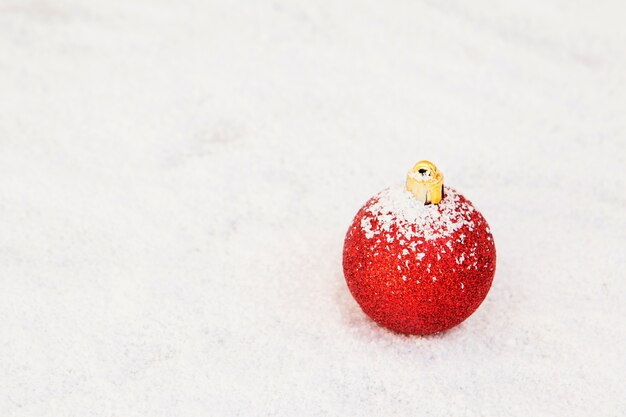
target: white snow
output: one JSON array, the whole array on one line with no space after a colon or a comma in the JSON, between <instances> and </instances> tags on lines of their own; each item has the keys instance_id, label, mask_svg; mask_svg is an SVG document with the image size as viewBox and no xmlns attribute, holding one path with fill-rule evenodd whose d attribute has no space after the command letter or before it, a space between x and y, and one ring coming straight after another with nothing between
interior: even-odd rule
<instances>
[{"instance_id":1,"label":"white snow","mask_svg":"<svg viewBox=\"0 0 626 417\"><path fill-rule=\"evenodd\" d=\"M397 225L396 238L410 240L416 237L423 237L426 241L448 236L464 226L473 227L473 221L469 220L466 214L474 210L471 204L465 202L461 203L458 193L453 189L445 187L445 198L437 205L425 205L417 199L407 190L403 184L398 184L384 190L376 195L376 200L366 209L367 215L362 218L360 225L364 232L367 239L371 239L382 233L392 232L393 227ZM391 244L394 239L392 235L388 234L387 239ZM377 227L371 223L375 218Z\"/></svg>"},{"instance_id":2,"label":"white snow","mask_svg":"<svg viewBox=\"0 0 626 417\"><path fill-rule=\"evenodd\" d=\"M2 0L0 6L0 416L18 416L221 416L618 416L624 413L626 266L626 33L624 1L516 1L242 1ZM358 208L376 192L405 179L406 172L420 159L432 160L445 176L445 182L470 199L488 220L499 254L494 286L481 308L462 325L444 334L428 337L404 337L379 328L363 315L346 288L341 265L343 238Z\"/></svg>"}]
</instances>

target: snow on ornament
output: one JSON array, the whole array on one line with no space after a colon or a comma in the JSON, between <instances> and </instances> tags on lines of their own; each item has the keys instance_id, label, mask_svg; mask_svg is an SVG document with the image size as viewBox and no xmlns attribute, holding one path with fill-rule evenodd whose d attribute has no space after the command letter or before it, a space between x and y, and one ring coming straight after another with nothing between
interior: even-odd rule
<instances>
[{"instance_id":1,"label":"snow on ornament","mask_svg":"<svg viewBox=\"0 0 626 417\"><path fill-rule=\"evenodd\" d=\"M380 325L403 334L432 334L452 328L468 318L480 305L488 293L495 273L496 261L495 244L486 220L463 195L443 184L443 174L429 161L419 161L407 175L406 183L388 188L370 199L357 213L346 235L343 256L344 275L350 291L364 312Z\"/></svg>"}]
</instances>

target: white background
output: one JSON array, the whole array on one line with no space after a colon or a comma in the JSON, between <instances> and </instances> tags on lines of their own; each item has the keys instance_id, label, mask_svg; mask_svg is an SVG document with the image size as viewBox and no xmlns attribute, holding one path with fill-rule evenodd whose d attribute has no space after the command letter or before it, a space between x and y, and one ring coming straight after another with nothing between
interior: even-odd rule
<instances>
[{"instance_id":1,"label":"white background","mask_svg":"<svg viewBox=\"0 0 626 417\"><path fill-rule=\"evenodd\" d=\"M626 7L624 1L284 1L262 2L101 0L97 1L0 0L0 415L9 416L549 416L617 416L625 414L626 221ZM365 317L347 291L341 267L343 236L358 208L374 193L401 180L414 161L431 158L445 174L447 182L471 199L490 222L498 250L497 274L487 301L463 325L432 337L401 337L378 327Z\"/></svg>"}]
</instances>

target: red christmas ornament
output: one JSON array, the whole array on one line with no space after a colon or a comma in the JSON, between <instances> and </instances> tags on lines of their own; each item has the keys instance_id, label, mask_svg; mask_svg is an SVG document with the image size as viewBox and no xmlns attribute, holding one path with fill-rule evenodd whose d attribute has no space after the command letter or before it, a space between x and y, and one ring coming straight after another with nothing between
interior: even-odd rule
<instances>
[{"instance_id":1,"label":"red christmas ornament","mask_svg":"<svg viewBox=\"0 0 626 417\"><path fill-rule=\"evenodd\" d=\"M443 176L431 162L419 161L407 176L407 184L388 188L370 199L357 213L347 233L344 245L343 262L344 274L351 293L365 313L380 325L403 334L432 334L454 327L471 315L480 305L489 291L495 271L496 253L494 242L487 222L468 200L453 189L443 185Z\"/></svg>"}]
</instances>

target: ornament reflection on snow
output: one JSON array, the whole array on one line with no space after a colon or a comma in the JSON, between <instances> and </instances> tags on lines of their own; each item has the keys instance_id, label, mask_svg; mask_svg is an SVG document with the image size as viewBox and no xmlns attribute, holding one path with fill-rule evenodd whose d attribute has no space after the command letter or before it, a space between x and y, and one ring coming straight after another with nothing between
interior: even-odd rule
<instances>
[{"instance_id":1,"label":"ornament reflection on snow","mask_svg":"<svg viewBox=\"0 0 626 417\"><path fill-rule=\"evenodd\" d=\"M370 199L357 213L347 233L344 245L343 260L344 275L351 293L365 313L377 323L394 331L406 334L432 334L454 327L471 315L480 305L488 293L495 273L496 253L494 241L486 221L469 200L453 189L443 185L443 174L429 161L419 161L408 174L406 184L390 187Z\"/></svg>"}]
</instances>

